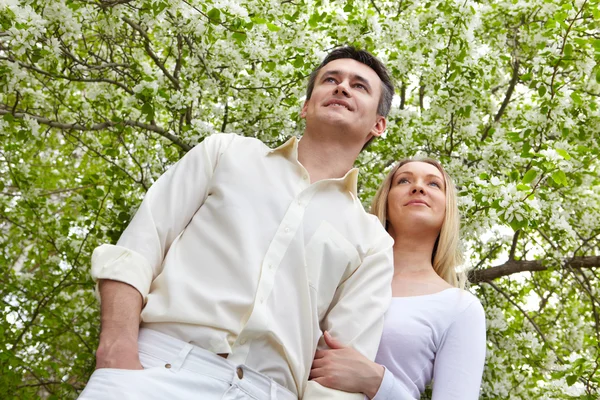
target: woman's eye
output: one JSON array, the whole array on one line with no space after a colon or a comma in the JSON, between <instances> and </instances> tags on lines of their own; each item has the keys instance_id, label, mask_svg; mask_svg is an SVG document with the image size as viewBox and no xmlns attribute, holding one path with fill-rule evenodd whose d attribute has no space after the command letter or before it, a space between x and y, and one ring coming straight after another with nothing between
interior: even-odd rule
<instances>
[{"instance_id":1,"label":"woman's eye","mask_svg":"<svg viewBox=\"0 0 600 400\"><path fill-rule=\"evenodd\" d=\"M398 184L407 183L409 182L408 179L404 178L400 178L398 181Z\"/></svg>"},{"instance_id":2,"label":"woman's eye","mask_svg":"<svg viewBox=\"0 0 600 400\"><path fill-rule=\"evenodd\" d=\"M430 182L430 185L438 188L441 188L440 184L436 182Z\"/></svg>"}]
</instances>

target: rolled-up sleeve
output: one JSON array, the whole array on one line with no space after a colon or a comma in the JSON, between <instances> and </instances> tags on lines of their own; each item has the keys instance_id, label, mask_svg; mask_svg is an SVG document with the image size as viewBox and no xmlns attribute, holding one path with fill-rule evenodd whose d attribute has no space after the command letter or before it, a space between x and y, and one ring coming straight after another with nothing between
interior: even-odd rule
<instances>
[{"instance_id":1,"label":"rolled-up sleeve","mask_svg":"<svg viewBox=\"0 0 600 400\"><path fill-rule=\"evenodd\" d=\"M164 258L174 240L181 234L208 196L209 185L220 155L235 138L235 135L217 134L209 137L191 150L156 181L148 191L138 210L116 245L102 245L95 249L92 258L92 266L91 273L94 280L105 279L123 282L131 285L140 292L145 302L153 279L161 272Z\"/></svg>"},{"instance_id":2,"label":"rolled-up sleeve","mask_svg":"<svg viewBox=\"0 0 600 400\"><path fill-rule=\"evenodd\" d=\"M361 264L352 275L339 286L334 297L331 307L321 324L321 329L329 331L335 338L360 352L371 360L375 358L381 337L383 326L383 318L391 300L391 284L393 273L393 256L392 252L393 240L382 230L373 248L363 259ZM326 388L313 381L309 381L302 399L309 400L317 399L346 400L363 400L365 395L358 393L350 393ZM326 348L321 340L320 348Z\"/></svg>"}]
</instances>

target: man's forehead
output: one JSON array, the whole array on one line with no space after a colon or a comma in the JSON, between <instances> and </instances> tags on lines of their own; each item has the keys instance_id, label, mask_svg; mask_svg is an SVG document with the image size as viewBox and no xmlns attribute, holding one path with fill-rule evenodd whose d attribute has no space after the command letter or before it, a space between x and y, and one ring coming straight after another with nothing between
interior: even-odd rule
<instances>
[{"instance_id":1,"label":"man's forehead","mask_svg":"<svg viewBox=\"0 0 600 400\"><path fill-rule=\"evenodd\" d=\"M376 72L368 66L356 60L348 58L343 58L334 60L325 65L319 72L319 77L321 77L328 72L345 73L347 74L358 75L372 83L381 81Z\"/></svg>"}]
</instances>

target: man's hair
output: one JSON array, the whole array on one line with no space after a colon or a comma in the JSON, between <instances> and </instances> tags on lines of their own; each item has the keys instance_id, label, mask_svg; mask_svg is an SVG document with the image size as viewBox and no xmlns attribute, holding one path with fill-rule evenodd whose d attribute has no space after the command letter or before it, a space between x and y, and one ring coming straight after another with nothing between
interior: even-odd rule
<instances>
[{"instance_id":1,"label":"man's hair","mask_svg":"<svg viewBox=\"0 0 600 400\"><path fill-rule=\"evenodd\" d=\"M337 48L330 52L316 69L311 72L309 79L307 90L307 96L306 100L310 100L313 91L317 75L323 67L332 61L339 59L352 59L368 66L378 75L382 82L382 92L379 101L377 113L386 118L391 108L392 99L394 94L394 87L387 70L381 61L367 51L357 49L350 46L346 46Z\"/></svg>"}]
</instances>

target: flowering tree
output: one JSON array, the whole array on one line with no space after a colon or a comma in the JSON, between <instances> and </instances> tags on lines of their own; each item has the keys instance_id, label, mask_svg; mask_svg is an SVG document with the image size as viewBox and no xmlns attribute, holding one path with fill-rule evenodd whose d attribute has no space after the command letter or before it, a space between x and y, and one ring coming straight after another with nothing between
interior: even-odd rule
<instances>
[{"instance_id":1,"label":"flowering tree","mask_svg":"<svg viewBox=\"0 0 600 400\"><path fill-rule=\"evenodd\" d=\"M0 322L0 394L24 398L76 398L92 371L99 327L98 310L89 273L91 251L100 243L116 241L151 183L195 144L214 132L231 132L256 137L273 146L303 131L299 116L307 76L330 48L349 43L373 52L387 64L398 89L386 137L373 143L357 162L362 172L359 190L366 205L393 160L423 153L440 159L459 185L464 241L473 292L483 301L488 321L488 353L481 398L489 399L597 399L600 383L600 177L600 0L464 0L329 1L289 0L0 0L0 297L3 318Z\"/></svg>"}]
</instances>

